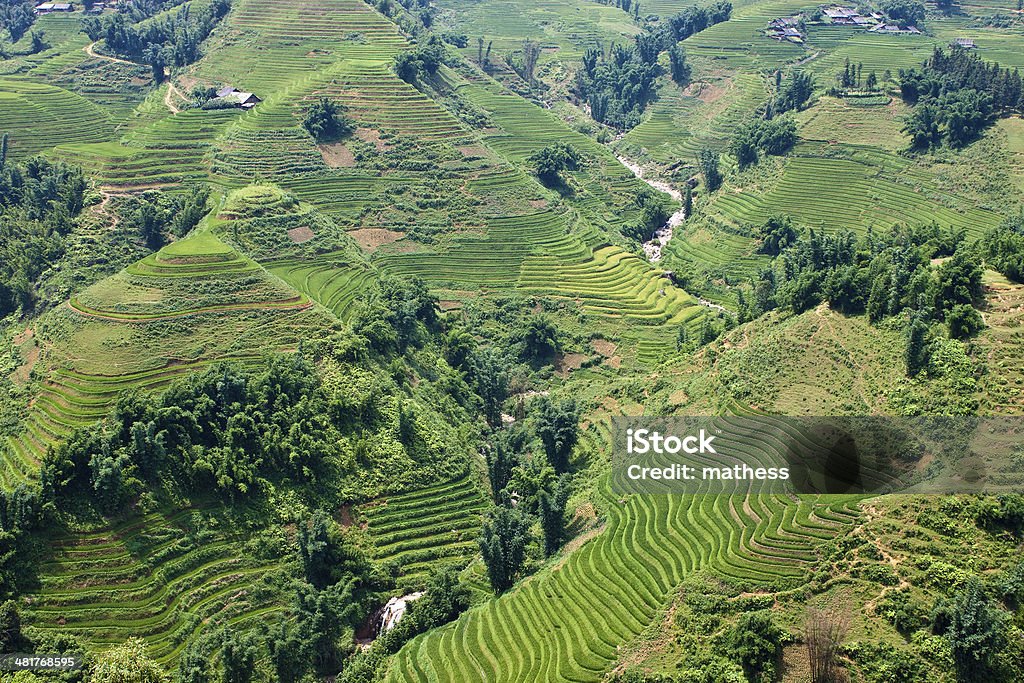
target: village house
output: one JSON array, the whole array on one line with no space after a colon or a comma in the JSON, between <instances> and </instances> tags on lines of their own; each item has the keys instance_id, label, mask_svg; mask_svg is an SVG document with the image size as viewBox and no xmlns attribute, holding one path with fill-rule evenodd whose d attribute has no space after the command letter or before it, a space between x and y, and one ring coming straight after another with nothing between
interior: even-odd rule
<instances>
[{"instance_id":1,"label":"village house","mask_svg":"<svg viewBox=\"0 0 1024 683\"><path fill-rule=\"evenodd\" d=\"M220 100L224 102L233 104L238 107L247 110L252 108L263 100L252 93L241 91L231 86L227 86L217 91L215 99Z\"/></svg>"},{"instance_id":2,"label":"village house","mask_svg":"<svg viewBox=\"0 0 1024 683\"><path fill-rule=\"evenodd\" d=\"M921 31L915 26L901 27L895 24L887 24L882 21L868 31L872 32L890 34L921 34Z\"/></svg>"}]
</instances>

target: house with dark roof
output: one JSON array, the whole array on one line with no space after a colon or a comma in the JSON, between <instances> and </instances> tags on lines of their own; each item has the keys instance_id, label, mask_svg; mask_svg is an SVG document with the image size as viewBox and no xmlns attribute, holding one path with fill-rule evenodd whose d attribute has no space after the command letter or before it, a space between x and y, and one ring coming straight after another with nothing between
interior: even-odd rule
<instances>
[{"instance_id":1,"label":"house with dark roof","mask_svg":"<svg viewBox=\"0 0 1024 683\"><path fill-rule=\"evenodd\" d=\"M263 100L253 93L241 91L231 86L226 86L217 91L215 99L231 104L243 109L251 109Z\"/></svg>"}]
</instances>

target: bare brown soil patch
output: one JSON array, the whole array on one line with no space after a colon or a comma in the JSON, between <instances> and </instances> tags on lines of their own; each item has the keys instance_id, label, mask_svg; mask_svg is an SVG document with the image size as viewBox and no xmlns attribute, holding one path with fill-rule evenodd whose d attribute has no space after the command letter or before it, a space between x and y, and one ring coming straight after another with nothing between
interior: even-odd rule
<instances>
[{"instance_id":1,"label":"bare brown soil patch","mask_svg":"<svg viewBox=\"0 0 1024 683\"><path fill-rule=\"evenodd\" d=\"M486 157L488 153L487 149L478 145L469 145L467 146L462 146L457 148L460 153L465 157Z\"/></svg>"},{"instance_id":2,"label":"bare brown soil patch","mask_svg":"<svg viewBox=\"0 0 1024 683\"><path fill-rule=\"evenodd\" d=\"M591 341L592 348L599 354L607 358L608 358L614 355L617 347L615 343L602 339L595 339Z\"/></svg>"},{"instance_id":3,"label":"bare brown soil patch","mask_svg":"<svg viewBox=\"0 0 1024 683\"><path fill-rule=\"evenodd\" d=\"M548 200L544 199L536 199L534 200L529 200L528 203L532 208L539 209L546 208L549 204Z\"/></svg>"},{"instance_id":4,"label":"bare brown soil patch","mask_svg":"<svg viewBox=\"0 0 1024 683\"><path fill-rule=\"evenodd\" d=\"M695 97L705 104L709 104L718 100L726 93L727 88L721 85L712 83L705 81L698 81L687 86L684 92L685 95Z\"/></svg>"},{"instance_id":5,"label":"bare brown soil patch","mask_svg":"<svg viewBox=\"0 0 1024 683\"><path fill-rule=\"evenodd\" d=\"M295 228L287 231L288 236L291 241L295 243L303 243L313 239L315 237L315 233L307 226Z\"/></svg>"},{"instance_id":6,"label":"bare brown soil patch","mask_svg":"<svg viewBox=\"0 0 1024 683\"><path fill-rule=\"evenodd\" d=\"M40 347L34 342L34 333L29 327L24 332L15 336L13 341L20 349L23 362L11 375L11 379L16 383L24 385L30 381L32 371L40 357Z\"/></svg>"},{"instance_id":7,"label":"bare brown soil patch","mask_svg":"<svg viewBox=\"0 0 1024 683\"><path fill-rule=\"evenodd\" d=\"M357 128L353 135L362 141L374 144L378 151L382 151L391 147L381 139L381 132L374 129L364 128Z\"/></svg>"},{"instance_id":8,"label":"bare brown soil patch","mask_svg":"<svg viewBox=\"0 0 1024 683\"><path fill-rule=\"evenodd\" d=\"M562 377L566 377L571 372L580 368L587 359L586 354L576 353L568 353L560 356L555 363L556 372Z\"/></svg>"},{"instance_id":9,"label":"bare brown soil patch","mask_svg":"<svg viewBox=\"0 0 1024 683\"><path fill-rule=\"evenodd\" d=\"M332 144L324 144L318 145L319 150L324 161L330 168L351 168L357 165L355 158L353 154L344 143L334 143Z\"/></svg>"},{"instance_id":10,"label":"bare brown soil patch","mask_svg":"<svg viewBox=\"0 0 1024 683\"><path fill-rule=\"evenodd\" d=\"M361 228L348 233L365 251L372 252L385 245L394 243L404 238L405 234L403 232L384 229L382 228Z\"/></svg>"}]
</instances>

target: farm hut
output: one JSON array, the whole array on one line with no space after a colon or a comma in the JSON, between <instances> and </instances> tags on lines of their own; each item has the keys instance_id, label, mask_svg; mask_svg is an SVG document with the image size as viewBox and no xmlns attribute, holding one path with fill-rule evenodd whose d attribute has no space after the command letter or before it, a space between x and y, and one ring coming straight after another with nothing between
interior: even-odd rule
<instances>
[{"instance_id":1,"label":"farm hut","mask_svg":"<svg viewBox=\"0 0 1024 683\"><path fill-rule=\"evenodd\" d=\"M976 45L974 39L964 38L957 38L951 43L951 47L958 47L966 49L976 49Z\"/></svg>"}]
</instances>

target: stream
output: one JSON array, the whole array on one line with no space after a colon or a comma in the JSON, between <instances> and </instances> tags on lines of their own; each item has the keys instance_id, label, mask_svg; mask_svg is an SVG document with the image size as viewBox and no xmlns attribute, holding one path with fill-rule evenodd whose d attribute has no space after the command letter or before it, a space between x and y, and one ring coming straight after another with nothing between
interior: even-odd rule
<instances>
[{"instance_id":1,"label":"stream","mask_svg":"<svg viewBox=\"0 0 1024 683\"><path fill-rule=\"evenodd\" d=\"M642 246L645 254L651 263L656 263L660 261L663 249L672 238L674 230L686 220L685 207L681 208L671 215L663 226L655 230L651 240L645 242ZM664 181L648 179L644 177L643 170L638 164L622 156L617 156L618 160L638 178L654 189L668 194L681 203L683 199L682 193Z\"/></svg>"}]
</instances>

